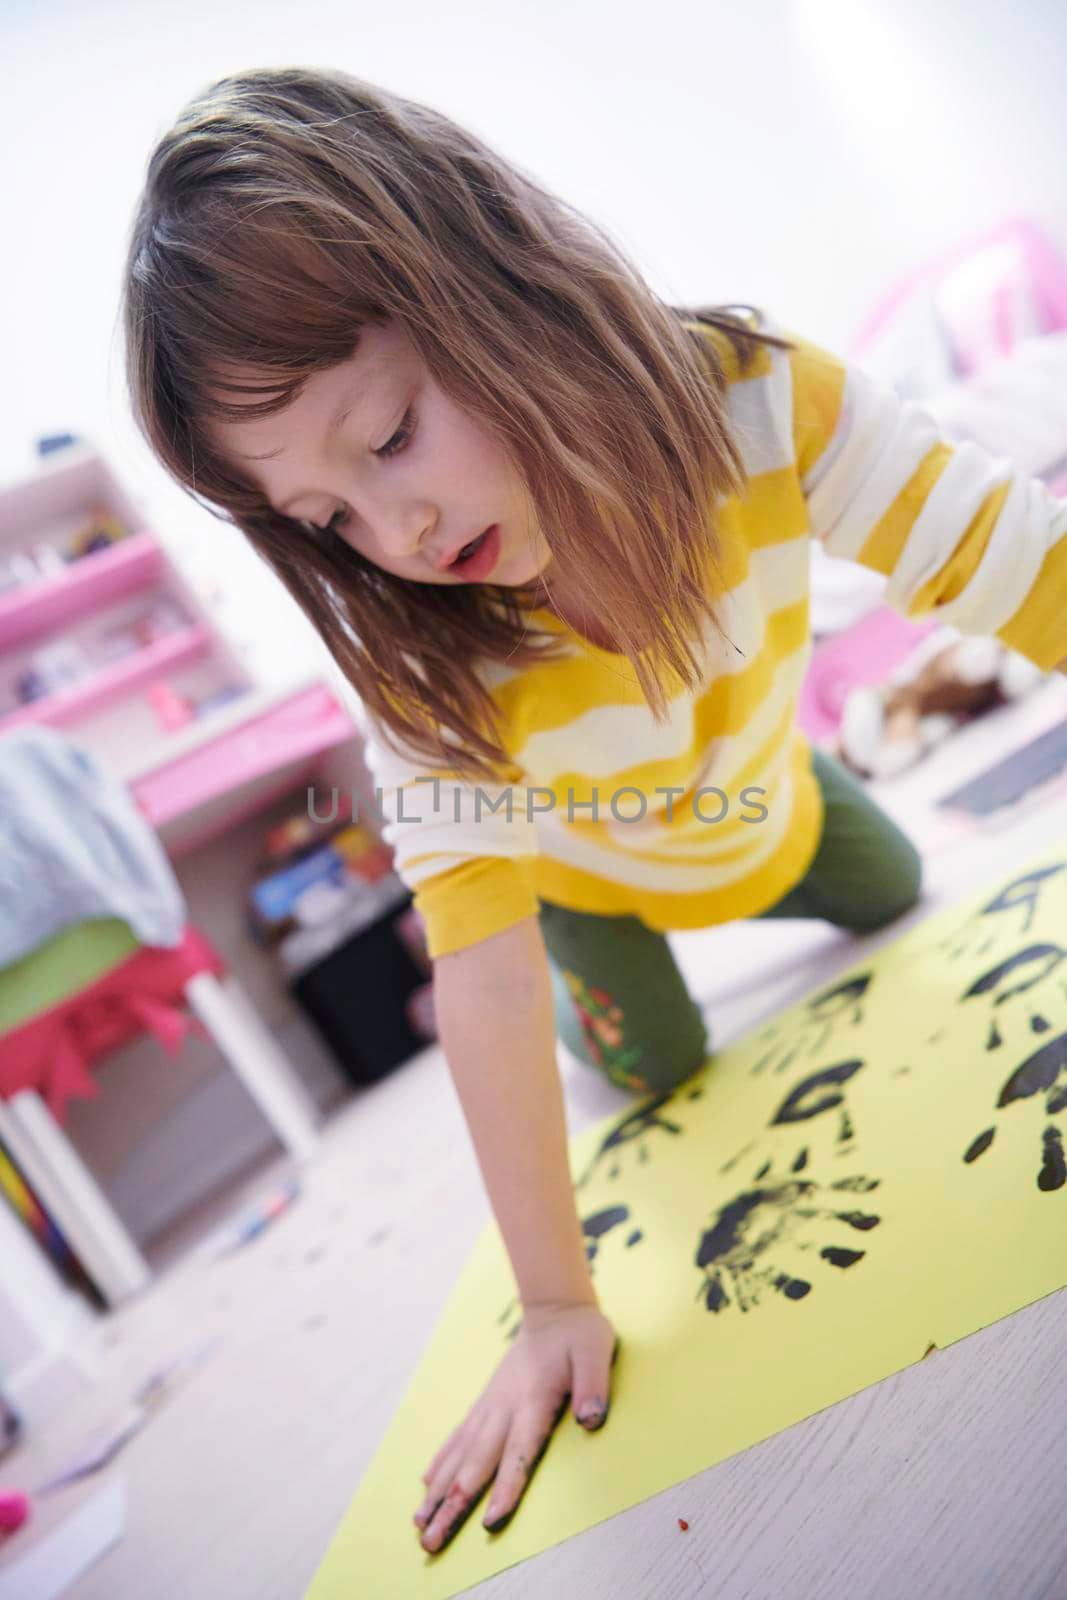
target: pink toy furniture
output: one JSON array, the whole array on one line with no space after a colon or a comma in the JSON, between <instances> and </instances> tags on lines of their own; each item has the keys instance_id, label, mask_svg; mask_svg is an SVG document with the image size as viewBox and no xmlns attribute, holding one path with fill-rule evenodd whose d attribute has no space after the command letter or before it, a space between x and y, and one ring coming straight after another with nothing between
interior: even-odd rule
<instances>
[{"instance_id":1,"label":"pink toy furniture","mask_svg":"<svg viewBox=\"0 0 1067 1600\"><path fill-rule=\"evenodd\" d=\"M853 688L882 682L928 633L938 626L935 620L916 624L889 607L879 607L841 633L820 643L815 650L798 700L798 720L809 737L817 743L831 742L837 731L846 698Z\"/></svg>"},{"instance_id":2,"label":"pink toy furniture","mask_svg":"<svg viewBox=\"0 0 1067 1600\"><path fill-rule=\"evenodd\" d=\"M316 778L321 757L361 740L352 718L326 681L310 672L268 689L254 681L106 463L91 447L60 451L29 478L0 491L0 731L30 720L68 729L124 781L175 861ZM121 1299L144 1285L148 1270L137 1247L57 1122L68 1094L96 1092L88 1068L137 1032L152 1032L174 1054L187 1026L207 1033L290 1152L303 1161L316 1149L315 1109L300 1080L222 955L191 925L179 953L124 946L110 970L49 1003L46 1015L18 1017L4 1003L4 979L14 973L25 989L26 974L0 970L0 1133L109 1301ZM70 560L94 522L126 535ZM64 680L47 675L70 659L78 670ZM172 715L178 703L194 708L188 719Z\"/></svg>"},{"instance_id":3,"label":"pink toy furniture","mask_svg":"<svg viewBox=\"0 0 1067 1600\"><path fill-rule=\"evenodd\" d=\"M1026 218L1014 218L964 242L899 281L877 302L852 342L851 355L861 363L894 336L924 303L933 307L940 332L948 342L951 365L957 377L973 377L994 360L1010 355L1020 340L1067 328L1067 263L1037 227Z\"/></svg>"},{"instance_id":4,"label":"pink toy furniture","mask_svg":"<svg viewBox=\"0 0 1067 1600\"><path fill-rule=\"evenodd\" d=\"M209 940L190 923L180 945L172 949L143 947L119 918L70 927L0 974L0 1130L25 1175L63 1231L105 1299L115 1304L146 1285L149 1267L97 1183L61 1130L68 1100L100 1093L90 1069L141 1032L153 1032L169 1056L176 1057L188 1030L211 1038L296 1160L310 1159L316 1148L313 1107L273 1039Z\"/></svg>"},{"instance_id":5,"label":"pink toy furniture","mask_svg":"<svg viewBox=\"0 0 1067 1600\"><path fill-rule=\"evenodd\" d=\"M12 554L68 551L79 530L97 510L116 519L129 533L108 547L53 567L43 562L39 574L0 590L0 732L29 720L71 729L125 781L175 860L298 785L323 752L358 736L351 718L327 683L312 675L278 689L261 689L213 625L198 598L145 523L140 510L101 457L89 448L70 448L27 479L0 493L0 586ZM41 656L72 651L84 669L77 677L49 684L40 671ZM172 707L178 698L209 709L176 727L161 706ZM43 692L20 704L18 690L36 677ZM167 612L167 630L145 623L153 609Z\"/></svg>"}]
</instances>

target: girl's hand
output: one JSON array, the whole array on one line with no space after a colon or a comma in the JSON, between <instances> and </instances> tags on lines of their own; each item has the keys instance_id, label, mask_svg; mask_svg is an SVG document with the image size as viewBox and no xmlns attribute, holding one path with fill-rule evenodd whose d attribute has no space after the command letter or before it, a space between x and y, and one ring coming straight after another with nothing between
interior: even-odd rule
<instances>
[{"instance_id":1,"label":"girl's hand","mask_svg":"<svg viewBox=\"0 0 1067 1600\"><path fill-rule=\"evenodd\" d=\"M468 1415L443 1446L422 1477L428 1491L413 1520L422 1531L421 1546L432 1554L443 1548L467 1518L495 1475L496 1482L482 1524L492 1532L502 1527L514 1511L570 1399L576 1419L590 1431L602 1426L608 1411L611 1366L618 1348L611 1325L594 1304L580 1303L528 1308L516 1339Z\"/></svg>"}]
</instances>

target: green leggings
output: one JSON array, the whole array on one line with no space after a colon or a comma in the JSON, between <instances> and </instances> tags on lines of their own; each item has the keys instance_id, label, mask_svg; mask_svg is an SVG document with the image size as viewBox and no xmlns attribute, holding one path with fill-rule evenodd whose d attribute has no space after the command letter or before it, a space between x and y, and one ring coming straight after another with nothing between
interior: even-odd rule
<instances>
[{"instance_id":1,"label":"green leggings","mask_svg":"<svg viewBox=\"0 0 1067 1600\"><path fill-rule=\"evenodd\" d=\"M576 911L548 901L540 901L540 924L550 959L558 1034L571 1052L621 1086L645 1093L669 1090L692 1074L709 1054L709 1033L700 1009L689 994L665 936L647 926L636 915L610 916ZM912 843L838 762L814 749L813 768L823 796L825 816L822 838L809 871L799 884L760 917L818 918L861 934L891 923L917 903L921 882L921 858Z\"/></svg>"}]
</instances>

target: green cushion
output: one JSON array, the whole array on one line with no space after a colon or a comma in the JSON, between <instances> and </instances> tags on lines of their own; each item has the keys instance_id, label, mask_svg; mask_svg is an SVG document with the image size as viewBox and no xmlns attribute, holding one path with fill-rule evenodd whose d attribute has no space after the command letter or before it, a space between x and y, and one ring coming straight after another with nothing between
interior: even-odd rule
<instances>
[{"instance_id":1,"label":"green cushion","mask_svg":"<svg viewBox=\"0 0 1067 1600\"><path fill-rule=\"evenodd\" d=\"M73 924L13 964L0 970L0 1032L6 1032L64 1000L101 977L139 948L140 943L126 922L119 918L102 918Z\"/></svg>"}]
</instances>

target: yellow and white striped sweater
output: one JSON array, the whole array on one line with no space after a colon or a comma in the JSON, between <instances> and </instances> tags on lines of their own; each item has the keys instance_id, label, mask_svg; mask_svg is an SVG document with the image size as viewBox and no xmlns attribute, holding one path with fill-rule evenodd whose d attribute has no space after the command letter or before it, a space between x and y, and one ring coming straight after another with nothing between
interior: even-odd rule
<instances>
[{"instance_id":1,"label":"yellow and white striped sweater","mask_svg":"<svg viewBox=\"0 0 1067 1600\"><path fill-rule=\"evenodd\" d=\"M569 643L565 659L516 669L483 663L510 761L493 782L465 783L402 747L366 716L368 765L379 788L383 830L425 923L432 958L467 947L537 912L539 898L592 912L636 914L656 930L693 928L753 915L773 904L804 876L820 840L822 814L807 741L795 724L798 693L809 661L809 538L890 578L885 599L910 617L931 613L964 632L995 635L1046 670L1067 656L1067 503L972 444L944 444L930 418L858 369L795 337L790 352L762 346L742 374L726 337L703 325L726 370L728 419L746 466L747 487L719 504L720 570L728 588L716 608L723 631L706 630L702 685L671 700L669 721L657 726L627 659L590 644L547 611L532 612L532 620Z\"/></svg>"}]
</instances>

